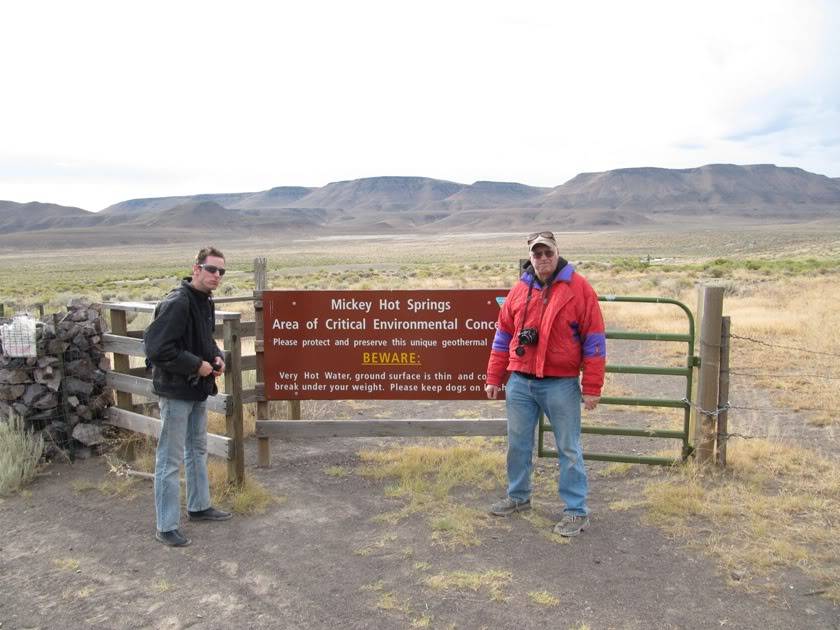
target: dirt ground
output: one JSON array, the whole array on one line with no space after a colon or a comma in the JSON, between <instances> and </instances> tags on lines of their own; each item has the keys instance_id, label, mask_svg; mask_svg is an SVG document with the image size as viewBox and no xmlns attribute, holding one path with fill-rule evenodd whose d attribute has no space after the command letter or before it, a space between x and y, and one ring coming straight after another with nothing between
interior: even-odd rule
<instances>
[{"instance_id":1,"label":"dirt ground","mask_svg":"<svg viewBox=\"0 0 840 630\"><path fill-rule=\"evenodd\" d=\"M133 497L111 497L90 488L113 475L102 457L54 465L24 493L0 502L0 622L2 630L24 628L522 628L626 629L647 628L840 628L840 608L810 591L811 587L795 570L786 575L770 597L767 591L748 592L730 585L711 560L668 539L657 528L643 524L637 511L611 511L609 502L637 494L646 469L619 478L591 476L592 528L564 545L547 535L551 526L518 516L505 519L487 516L479 546L451 550L434 543L424 518L409 518L392 527L372 518L398 506L401 500L385 498L385 484L353 473L338 477L324 473L328 467L358 468L358 450L401 443L394 439L333 439L310 444L272 442L272 468L255 468L255 443L248 443L248 472L284 501L273 504L265 513L220 523L184 523L183 528L194 544L182 549L167 548L154 540L152 483L138 479ZM496 590L434 590L426 581L429 576L456 571L509 573ZM493 491L470 492L459 498L467 506L483 509L504 492L502 486ZM535 513L553 523L562 509L557 498L535 502ZM553 606L535 601L528 595L542 590L557 598ZM453 411L428 405L419 412L434 418ZM538 466L539 474L554 475L554 463L547 460ZM589 462L591 473L605 464Z\"/></svg>"}]
</instances>

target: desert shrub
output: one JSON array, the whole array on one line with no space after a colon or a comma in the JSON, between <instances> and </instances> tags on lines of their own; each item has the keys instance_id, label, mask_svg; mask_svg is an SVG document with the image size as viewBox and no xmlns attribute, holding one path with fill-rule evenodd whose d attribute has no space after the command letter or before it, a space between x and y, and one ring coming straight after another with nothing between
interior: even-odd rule
<instances>
[{"instance_id":1,"label":"desert shrub","mask_svg":"<svg viewBox=\"0 0 840 630\"><path fill-rule=\"evenodd\" d=\"M44 444L40 435L36 436L12 423L0 422L0 496L15 492L33 479L43 451Z\"/></svg>"}]
</instances>

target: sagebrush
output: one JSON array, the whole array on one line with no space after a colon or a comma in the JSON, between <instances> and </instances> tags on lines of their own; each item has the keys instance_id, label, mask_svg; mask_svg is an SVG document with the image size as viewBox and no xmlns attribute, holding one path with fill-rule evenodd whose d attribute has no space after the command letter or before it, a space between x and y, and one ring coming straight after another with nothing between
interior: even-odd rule
<instances>
[{"instance_id":1,"label":"sagebrush","mask_svg":"<svg viewBox=\"0 0 840 630\"><path fill-rule=\"evenodd\" d=\"M13 422L0 421L0 497L19 490L34 478L44 449L43 438L39 435L35 435L21 428Z\"/></svg>"}]
</instances>

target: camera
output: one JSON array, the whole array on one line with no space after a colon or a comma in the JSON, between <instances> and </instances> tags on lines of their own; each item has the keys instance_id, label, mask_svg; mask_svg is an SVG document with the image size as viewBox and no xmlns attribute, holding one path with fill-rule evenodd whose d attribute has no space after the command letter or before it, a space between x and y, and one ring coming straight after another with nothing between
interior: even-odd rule
<instances>
[{"instance_id":1,"label":"camera","mask_svg":"<svg viewBox=\"0 0 840 630\"><path fill-rule=\"evenodd\" d=\"M525 353L525 346L530 345L535 345L538 340L538 333L537 329L531 328L524 328L519 332L518 337L519 346L515 350L516 356L522 357Z\"/></svg>"},{"instance_id":2,"label":"camera","mask_svg":"<svg viewBox=\"0 0 840 630\"><path fill-rule=\"evenodd\" d=\"M537 329L533 328L524 328L519 332L518 337L518 341L520 345L535 345L538 340L538 333Z\"/></svg>"}]
</instances>

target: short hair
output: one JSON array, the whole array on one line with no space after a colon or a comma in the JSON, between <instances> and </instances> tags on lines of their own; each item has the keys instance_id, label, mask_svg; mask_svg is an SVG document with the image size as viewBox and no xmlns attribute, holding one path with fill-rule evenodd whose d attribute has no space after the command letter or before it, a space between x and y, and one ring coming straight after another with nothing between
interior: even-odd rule
<instances>
[{"instance_id":1,"label":"short hair","mask_svg":"<svg viewBox=\"0 0 840 630\"><path fill-rule=\"evenodd\" d=\"M224 259L226 259L224 255L221 251L216 248L212 246L206 246L199 250L199 251L195 258L195 264L203 264L208 256L218 257Z\"/></svg>"}]
</instances>

